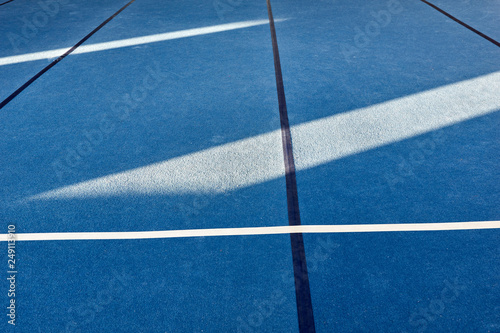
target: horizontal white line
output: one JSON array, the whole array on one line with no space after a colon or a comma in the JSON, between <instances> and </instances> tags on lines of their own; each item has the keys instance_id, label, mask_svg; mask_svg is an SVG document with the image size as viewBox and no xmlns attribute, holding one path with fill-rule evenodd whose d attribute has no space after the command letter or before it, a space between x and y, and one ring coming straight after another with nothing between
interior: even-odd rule
<instances>
[{"instance_id":1,"label":"horizontal white line","mask_svg":"<svg viewBox=\"0 0 500 333\"><path fill-rule=\"evenodd\" d=\"M474 230L487 229L500 229L500 221L484 221L480 222L429 223L399 224L371 224L349 225L311 225L289 226L263 227L237 228L201 229L134 232L93 232L71 233L23 233L15 234L15 241L38 241L61 240L115 240L148 239L181 238L202 237L225 236L268 235L303 233L307 234L322 233L343 233L388 232L431 231ZM0 241L7 241L10 234L1 234Z\"/></svg>"},{"instance_id":2,"label":"horizontal white line","mask_svg":"<svg viewBox=\"0 0 500 333\"><path fill-rule=\"evenodd\" d=\"M172 32L145 36L126 39L80 46L71 54L80 54L107 50L158 42L170 40L197 36L245 28L268 24L269 20L254 20L231 23L207 27L190 29ZM66 52L72 47L63 48L8 57L0 58L0 66L38 60L57 58ZM281 22L287 19L280 19L275 22Z\"/></svg>"}]
</instances>

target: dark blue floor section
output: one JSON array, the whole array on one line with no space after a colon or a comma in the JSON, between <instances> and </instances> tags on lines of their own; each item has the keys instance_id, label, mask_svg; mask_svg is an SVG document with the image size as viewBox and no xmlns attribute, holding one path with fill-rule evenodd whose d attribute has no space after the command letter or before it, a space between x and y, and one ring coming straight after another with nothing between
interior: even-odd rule
<instances>
[{"instance_id":1,"label":"dark blue floor section","mask_svg":"<svg viewBox=\"0 0 500 333\"><path fill-rule=\"evenodd\" d=\"M101 1L97 8L95 2L84 1L49 0L36 2L30 1L15 1L0 8L0 20L2 24L0 28L0 58L70 47L72 46L120 8L123 4L107 0ZM50 63L48 59L29 62L0 66L0 100L4 99L38 72Z\"/></svg>"},{"instance_id":2,"label":"dark blue floor section","mask_svg":"<svg viewBox=\"0 0 500 333\"><path fill-rule=\"evenodd\" d=\"M375 5L360 1L337 1L333 3L301 4L276 1L274 5L275 15L295 18L277 27L290 123L294 125L415 94L498 71L500 49L457 24L449 24L446 17L419 1L391 1ZM498 111L485 116L474 119L319 166L313 169L299 171L297 178L303 224L328 224L468 221L498 219L500 215L498 206L499 176L497 164L498 156ZM409 159L420 150L419 143L432 140L432 151L415 163ZM374 27L378 16L388 17L379 26L378 33L369 37L364 30L377 31ZM350 52L343 53L343 47Z\"/></svg>"},{"instance_id":3,"label":"dark blue floor section","mask_svg":"<svg viewBox=\"0 0 500 333\"><path fill-rule=\"evenodd\" d=\"M290 277L291 257L289 235L280 236L212 238L129 241L24 242L17 245L20 260L18 280L16 332L249 332L298 332L293 281ZM2 331L7 332L7 322L1 320ZM8 286L4 280L0 286L5 290Z\"/></svg>"},{"instance_id":4,"label":"dark blue floor section","mask_svg":"<svg viewBox=\"0 0 500 333\"><path fill-rule=\"evenodd\" d=\"M499 71L499 48L418 1L390 1L373 4L362 1L343 1L308 3L296 1L273 1L274 15L295 18L277 27L288 110L292 126L426 91ZM498 251L498 231L333 235L329 236L305 235L305 240L313 305L317 332L499 332L498 301ZM500 178L498 166L499 146L499 114L498 111L298 172L297 177L302 224L352 224L441 222L498 220L500 216L498 203ZM453 299L441 293L454 280L462 287ZM491 23L498 28L498 20ZM302 143L294 140L296 147Z\"/></svg>"},{"instance_id":5,"label":"dark blue floor section","mask_svg":"<svg viewBox=\"0 0 500 333\"><path fill-rule=\"evenodd\" d=\"M303 222L309 224L404 223L480 221L497 220L500 215L500 208L496 201L500 192L498 185L499 172L496 160L500 155L499 145L500 112L495 113L451 126L423 135L335 161L298 173L300 201Z\"/></svg>"},{"instance_id":6,"label":"dark blue floor section","mask_svg":"<svg viewBox=\"0 0 500 333\"><path fill-rule=\"evenodd\" d=\"M477 231L359 234L315 235L304 235L305 239L317 332L498 332L500 328L499 311L499 265L498 231Z\"/></svg>"},{"instance_id":7,"label":"dark blue floor section","mask_svg":"<svg viewBox=\"0 0 500 333\"><path fill-rule=\"evenodd\" d=\"M449 0L433 0L432 3L440 8L490 37L500 42L500 32L498 28L498 21L500 14L500 2L496 1L482 0L475 0L477 1L469 0L455 1Z\"/></svg>"},{"instance_id":8,"label":"dark blue floor section","mask_svg":"<svg viewBox=\"0 0 500 333\"><path fill-rule=\"evenodd\" d=\"M226 193L160 194L139 195L124 193L116 196L44 201L19 204L19 200L34 194L168 160L279 129L271 45L268 24L256 27L101 52L69 56L34 83L2 110L2 185L2 221L16 225L18 232L116 231L287 225L284 178ZM298 331L290 240L285 236L106 242L28 242L18 244L19 280L17 331L22 332L186 332L211 332ZM267 19L265 3L242 6L235 18L219 17L211 3L193 1L171 6L153 1L138 1L86 42L93 43L214 25L243 20ZM159 82L146 90L146 96L134 95L155 80ZM282 155L275 156L282 164ZM275 145L280 148L279 135Z\"/></svg>"},{"instance_id":9,"label":"dark blue floor section","mask_svg":"<svg viewBox=\"0 0 500 333\"><path fill-rule=\"evenodd\" d=\"M18 98L11 102L0 116L7 129L2 145L7 153L2 180L5 184L4 200L12 204L5 212L5 218L20 226L20 232L153 230L218 227L280 225L287 224L284 178L229 193L209 193L169 195L123 195L58 201L36 201L27 205L14 204L15 200L68 185L188 155L206 149L279 129L272 58L268 24L250 28L150 44L143 46L70 56L33 84ZM130 7L95 36L110 34L106 40L123 37L114 27L126 24L129 17L134 22L138 14ZM146 89L145 95L134 95L143 88L145 78L160 81L153 89ZM265 5L261 11L250 10L246 17L250 20L266 18ZM222 24L217 16L211 16L211 21L200 23L199 27ZM142 17L153 20L142 2ZM136 35L151 34L151 28L140 31ZM79 152L80 145L88 145L85 154ZM199 14L193 4L194 22ZM170 11L165 10L157 16L169 15ZM33 161L37 161L38 167L33 170ZM169 31L161 26L157 32ZM281 163L282 156L275 156ZM178 14L171 19L180 19Z\"/></svg>"}]
</instances>

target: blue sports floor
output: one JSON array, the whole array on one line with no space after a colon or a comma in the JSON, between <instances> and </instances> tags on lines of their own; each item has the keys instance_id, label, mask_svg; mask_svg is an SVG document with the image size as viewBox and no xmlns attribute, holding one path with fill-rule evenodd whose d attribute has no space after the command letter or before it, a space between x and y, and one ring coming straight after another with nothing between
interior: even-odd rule
<instances>
[{"instance_id":1,"label":"blue sports floor","mask_svg":"<svg viewBox=\"0 0 500 333\"><path fill-rule=\"evenodd\" d=\"M307 0L123 0L0 0L0 211L2 250L0 332L233 332L242 333L259 332L500 332L500 2L496 0ZM15 273L9 273L8 228L15 229ZM15 300L15 318L7 307Z\"/></svg>"}]
</instances>

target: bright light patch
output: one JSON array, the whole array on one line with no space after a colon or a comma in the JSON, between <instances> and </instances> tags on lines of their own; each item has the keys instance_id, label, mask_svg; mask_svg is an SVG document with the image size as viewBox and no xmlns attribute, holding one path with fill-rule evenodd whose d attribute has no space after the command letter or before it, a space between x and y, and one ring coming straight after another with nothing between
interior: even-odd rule
<instances>
[{"instance_id":1,"label":"bright light patch","mask_svg":"<svg viewBox=\"0 0 500 333\"><path fill-rule=\"evenodd\" d=\"M328 117L291 127L297 171L304 170L355 154L403 140L500 110L500 100L497 95L500 85L500 71L491 74L345 113ZM25 199L28 201L133 195L184 194L219 193L236 190L279 178L284 176L283 154L281 144L281 134L279 130L215 147L155 164L83 182L39 194Z\"/></svg>"}]
</instances>

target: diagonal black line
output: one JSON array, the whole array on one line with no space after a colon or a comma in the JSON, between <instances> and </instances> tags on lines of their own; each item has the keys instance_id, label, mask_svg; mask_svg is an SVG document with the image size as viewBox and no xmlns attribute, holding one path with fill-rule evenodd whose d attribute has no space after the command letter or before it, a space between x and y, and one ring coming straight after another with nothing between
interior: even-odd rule
<instances>
[{"instance_id":1,"label":"diagonal black line","mask_svg":"<svg viewBox=\"0 0 500 333\"><path fill-rule=\"evenodd\" d=\"M429 2L425 0L420 0L440 12L448 17L454 21L460 24L475 33L494 44L499 47L500 47L500 42L499 42L488 36L479 31L453 16L440 8Z\"/></svg>"},{"instance_id":2,"label":"diagonal black line","mask_svg":"<svg viewBox=\"0 0 500 333\"><path fill-rule=\"evenodd\" d=\"M268 9L273 50L279 109L285 169L289 225L301 225L299 206L295 166L293 155L291 136L286 103L279 53L274 21L271 7L270 0L266 0ZM300 333L315 333L315 328L312 304L304 245L303 236L300 232L300 234L290 234L291 242L295 284L297 310Z\"/></svg>"},{"instance_id":3,"label":"diagonal black line","mask_svg":"<svg viewBox=\"0 0 500 333\"><path fill-rule=\"evenodd\" d=\"M130 5L136 0L132 0L129 2L115 13L102 23L96 28L77 43L73 47L67 51L62 55L53 61L47 66L29 80L3 101L0 104L0 110L30 85L41 76L70 54L93 35L108 23Z\"/></svg>"},{"instance_id":4,"label":"diagonal black line","mask_svg":"<svg viewBox=\"0 0 500 333\"><path fill-rule=\"evenodd\" d=\"M8 0L10 1L6 1L2 3L0 3L0 6L7 4L15 0Z\"/></svg>"}]
</instances>

